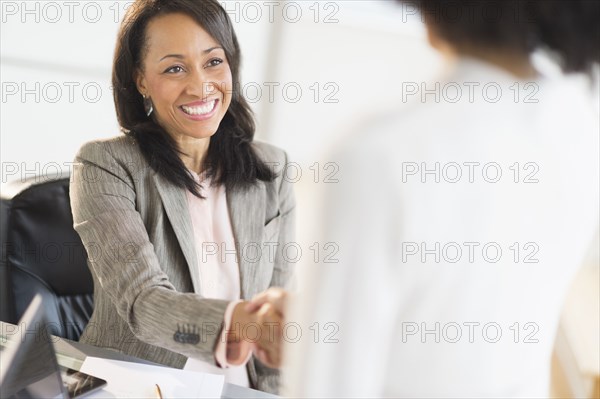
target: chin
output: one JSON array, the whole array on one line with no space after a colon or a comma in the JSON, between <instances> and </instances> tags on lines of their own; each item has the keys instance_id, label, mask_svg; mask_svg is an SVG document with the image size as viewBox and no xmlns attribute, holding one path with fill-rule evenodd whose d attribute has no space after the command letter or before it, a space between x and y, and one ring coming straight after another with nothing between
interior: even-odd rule
<instances>
[{"instance_id":1,"label":"chin","mask_svg":"<svg viewBox=\"0 0 600 399\"><path fill-rule=\"evenodd\" d=\"M213 129L215 130L211 130L193 131L188 133L187 135L191 137L193 137L199 139L212 137L217 131L217 129Z\"/></svg>"}]
</instances>

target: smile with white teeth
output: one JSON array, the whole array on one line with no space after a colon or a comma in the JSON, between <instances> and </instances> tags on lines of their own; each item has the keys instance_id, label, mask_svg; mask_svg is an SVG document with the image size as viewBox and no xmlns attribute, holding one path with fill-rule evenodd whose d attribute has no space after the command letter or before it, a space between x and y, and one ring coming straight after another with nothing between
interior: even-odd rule
<instances>
[{"instance_id":1,"label":"smile with white teeth","mask_svg":"<svg viewBox=\"0 0 600 399\"><path fill-rule=\"evenodd\" d=\"M210 113L214 108L216 101L217 100L212 100L201 106L190 107L188 106L182 105L181 108L184 112L190 115L202 115Z\"/></svg>"}]
</instances>

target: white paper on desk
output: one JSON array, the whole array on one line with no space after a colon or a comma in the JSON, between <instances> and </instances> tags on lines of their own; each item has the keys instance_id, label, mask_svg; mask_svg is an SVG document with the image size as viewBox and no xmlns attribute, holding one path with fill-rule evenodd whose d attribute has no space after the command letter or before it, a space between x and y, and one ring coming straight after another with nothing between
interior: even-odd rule
<instances>
[{"instance_id":1,"label":"white paper on desk","mask_svg":"<svg viewBox=\"0 0 600 399\"><path fill-rule=\"evenodd\" d=\"M80 371L106 380L108 384L104 389L90 396L92 398L105 398L109 397L122 398L157 398L155 383L160 386L163 398L167 399L174 398L221 398L224 381L224 376L182 370L165 367L105 359L93 357L87 357L83 363Z\"/></svg>"}]
</instances>

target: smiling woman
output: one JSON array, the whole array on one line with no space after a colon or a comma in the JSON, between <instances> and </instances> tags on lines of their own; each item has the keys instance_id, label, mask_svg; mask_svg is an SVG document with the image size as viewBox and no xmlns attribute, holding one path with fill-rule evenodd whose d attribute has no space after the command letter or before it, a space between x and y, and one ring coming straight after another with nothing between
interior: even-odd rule
<instances>
[{"instance_id":1,"label":"smiling woman","mask_svg":"<svg viewBox=\"0 0 600 399\"><path fill-rule=\"evenodd\" d=\"M141 68L136 77L138 91L152 102L155 119L161 125L179 142L185 140L190 143L199 142L193 139L202 139L199 143L208 143L208 139L216 132L231 102L232 84L231 71L223 48L201 27L191 18L184 14L170 14L156 18L148 24L146 35L147 44L145 49ZM163 34L168 31L168 35Z\"/></svg>"},{"instance_id":2,"label":"smiling woman","mask_svg":"<svg viewBox=\"0 0 600 399\"><path fill-rule=\"evenodd\" d=\"M81 340L174 367L188 366L205 371L225 373L225 381L277 393L280 334L273 334L273 327L282 322L282 314L268 304L255 310L244 302L270 287L286 287L292 274L291 261L281 253L286 243L293 241L295 202L291 184L283 178L288 156L280 149L253 140L255 127L250 108L239 92L240 49L228 15L215 0L138 0L130 7L122 23L114 56L113 82L116 111L124 135L83 145L76 157L70 191L74 225L88 252L103 256L90 256L88 262L95 284L95 309ZM263 248L263 242L278 240L275 252L269 244L269 256L245 256L238 248ZM251 324L252 338L243 336ZM114 248L126 249L113 257Z\"/></svg>"},{"instance_id":3,"label":"smiling woman","mask_svg":"<svg viewBox=\"0 0 600 399\"><path fill-rule=\"evenodd\" d=\"M240 48L228 16L217 2L174 1L175 2L157 1L141 1L133 4L125 18L118 37L113 74L113 87L118 119L122 128L137 139L146 158L155 169L175 185L186 188L196 195L201 196L194 181L183 165L197 172L206 169L206 173L229 187L245 186L258 180L267 181L273 178L272 171L258 158L249 144L253 139L255 127L249 106L239 91ZM205 153L203 160L190 153ZM209 147L208 140L196 140L214 136ZM220 129L229 134L216 134ZM206 112L214 99L214 106ZM183 154L183 164L178 160Z\"/></svg>"}]
</instances>

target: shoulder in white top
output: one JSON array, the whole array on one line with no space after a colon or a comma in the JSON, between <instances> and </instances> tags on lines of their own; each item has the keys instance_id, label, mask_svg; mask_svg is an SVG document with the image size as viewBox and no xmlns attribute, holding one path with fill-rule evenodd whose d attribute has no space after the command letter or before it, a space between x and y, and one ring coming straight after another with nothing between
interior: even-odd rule
<instances>
[{"instance_id":1,"label":"shoulder in white top","mask_svg":"<svg viewBox=\"0 0 600 399\"><path fill-rule=\"evenodd\" d=\"M563 297L598 227L599 208L598 119L578 78L540 79L527 83L485 63L466 59L439 86L449 83L464 88L459 102L432 95L401 112L375 120L363 127L337 155L340 183L326 187L321 228L313 240L339 244L338 263L302 268L312 270L300 315L301 325L311 325L316 321L335 323L337 344L314 344L308 340L290 346L292 371L289 392L292 396L369 397L389 396L398 397L546 397L549 393L550 360ZM475 100L469 100L467 82L475 87ZM498 87L502 90L498 101L490 101ZM481 94L487 84L490 93Z\"/></svg>"}]
</instances>

